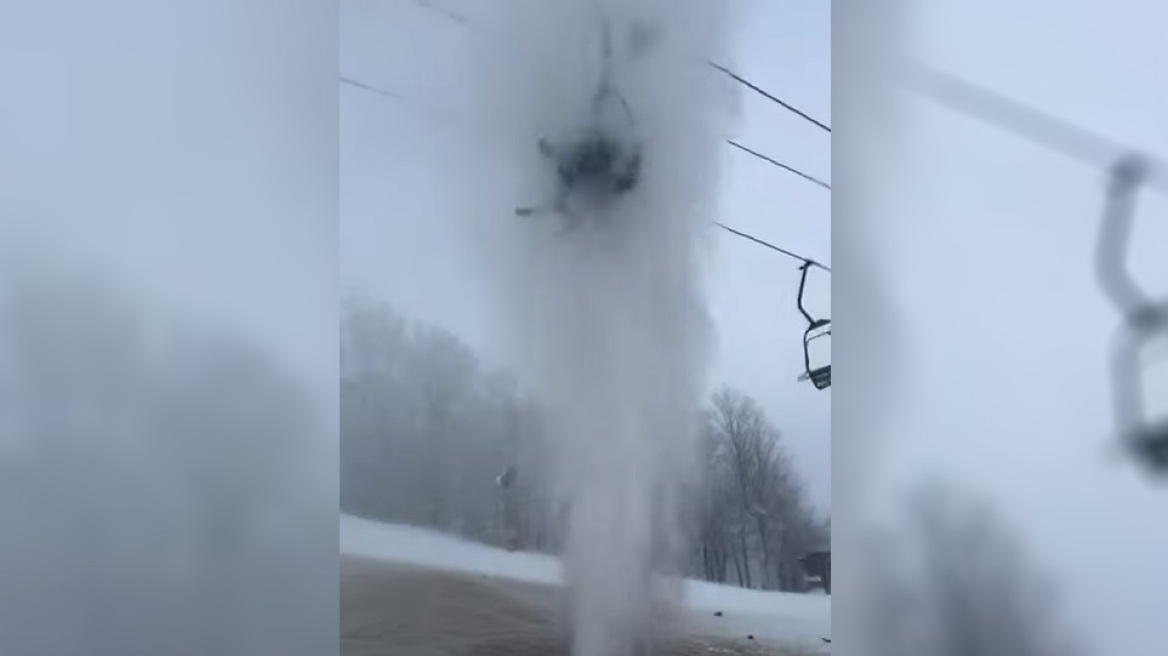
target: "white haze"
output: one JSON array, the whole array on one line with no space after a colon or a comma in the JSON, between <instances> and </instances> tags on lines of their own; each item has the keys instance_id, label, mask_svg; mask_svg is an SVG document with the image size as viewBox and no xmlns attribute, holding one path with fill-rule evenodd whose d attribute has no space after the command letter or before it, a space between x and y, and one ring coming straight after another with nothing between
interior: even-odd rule
<instances>
[{"instance_id":1,"label":"white haze","mask_svg":"<svg viewBox=\"0 0 1168 656\"><path fill-rule=\"evenodd\" d=\"M0 653L46 656L141 654L258 656L326 653L337 647L335 530L330 511L336 507L336 117L333 98L335 44L314 44L317 33L335 34L335 7L300 3L204 2L157 3L134 0L91 2L0 3L0 181L0 569Z\"/></svg>"},{"instance_id":2,"label":"white haze","mask_svg":"<svg viewBox=\"0 0 1168 656\"><path fill-rule=\"evenodd\" d=\"M566 569L571 589L575 656L613 656L630 653L647 634L653 590L646 572L666 565L679 537L676 524L678 486L690 478L697 414L706 386L709 324L700 291L704 243L716 207L721 149L735 113L736 90L700 62L724 54L731 18L725 4L690 1L561 2L511 1L476 18L475 31L492 37L475 40L470 79L475 80L460 103L470 117L489 118L492 147L476 154L457 153L462 164L444 210L454 217L488 279L495 321L513 338L510 347L545 406L557 441L559 491L570 513ZM560 234L556 217L517 219L514 206L545 201L555 186L551 169L535 150L539 137L556 138L581 126L598 73L595 51L599 32L598 6L612 23L617 60L623 55L621 38L634 20L651 27L657 37L651 52L615 68L615 83L630 105L647 148L640 186L602 217L611 229Z\"/></svg>"}]
</instances>

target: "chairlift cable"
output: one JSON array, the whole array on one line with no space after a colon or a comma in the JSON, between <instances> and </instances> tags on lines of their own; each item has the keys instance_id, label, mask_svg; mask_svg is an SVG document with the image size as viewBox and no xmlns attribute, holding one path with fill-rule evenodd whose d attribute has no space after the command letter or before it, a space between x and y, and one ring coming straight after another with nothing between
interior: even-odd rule
<instances>
[{"instance_id":1,"label":"chairlift cable","mask_svg":"<svg viewBox=\"0 0 1168 656\"><path fill-rule=\"evenodd\" d=\"M810 380L818 391L831 387L831 365L813 369L810 362L809 343L812 339L832 334L829 328L825 333L822 328L830 325L830 320L813 320L802 305L807 273L812 266L831 274L831 267L716 221L715 225L739 237L770 249L801 262L801 277L798 296L798 306L800 311L810 322L803 339L805 370L799 377L799 381ZM726 67L708 60L708 65L829 133L832 128L757 86ZM783 169L825 189L832 189L829 184L728 138L728 144L774 166ZM454 22L464 25L471 24L466 18L428 0L413 0L418 6L438 12ZM341 75L341 82L380 95L404 102L408 100L403 96L383 90ZM605 63L607 67L611 48L609 29L606 22L605 29ZM631 112L625 99L617 95L627 111ZM503 476L496 480L503 486ZM602 87L601 96L609 89Z\"/></svg>"},{"instance_id":2,"label":"chairlift cable","mask_svg":"<svg viewBox=\"0 0 1168 656\"><path fill-rule=\"evenodd\" d=\"M825 131L831 134L832 130L831 127L824 123L814 118L783 100L759 87L727 67L712 61L707 60L707 64L711 67L721 72L737 82L779 105Z\"/></svg>"},{"instance_id":3,"label":"chairlift cable","mask_svg":"<svg viewBox=\"0 0 1168 656\"><path fill-rule=\"evenodd\" d=\"M831 189L831 185L800 170L741 144L734 140L725 140L728 144L740 150L774 166L792 173L812 183L829 190ZM409 99L402 95L361 82L345 75L339 77L341 83L346 84L404 103L410 103ZM614 94L627 116L632 119L631 111L626 100L618 94Z\"/></svg>"},{"instance_id":4,"label":"chairlift cable","mask_svg":"<svg viewBox=\"0 0 1168 656\"><path fill-rule=\"evenodd\" d=\"M905 78L907 85L931 100L951 109L976 118L1086 164L1102 168L1109 168L1116 162L1139 150L1029 106L999 93L961 79L954 75L923 65L914 65ZM1159 158L1145 157L1148 167L1145 182L1168 194L1168 164Z\"/></svg>"},{"instance_id":5,"label":"chairlift cable","mask_svg":"<svg viewBox=\"0 0 1168 656\"><path fill-rule=\"evenodd\" d=\"M794 174L810 182L826 189L831 190L830 184L807 174L797 169L747 147L732 139L727 141L728 144L757 158Z\"/></svg>"},{"instance_id":6,"label":"chairlift cable","mask_svg":"<svg viewBox=\"0 0 1168 656\"><path fill-rule=\"evenodd\" d=\"M720 222L715 222L715 225L737 236L765 247L802 262L806 265L816 267L830 274L832 270L830 266L825 265L815 260L775 245L749 234L730 227Z\"/></svg>"},{"instance_id":7,"label":"chairlift cable","mask_svg":"<svg viewBox=\"0 0 1168 656\"><path fill-rule=\"evenodd\" d=\"M409 102L405 96L361 82L345 75L341 74L339 78L342 83L350 85L378 95L402 102Z\"/></svg>"},{"instance_id":8,"label":"chairlift cable","mask_svg":"<svg viewBox=\"0 0 1168 656\"><path fill-rule=\"evenodd\" d=\"M466 16L435 3L425 0L413 0L414 4L422 8L427 9L445 17L448 20L466 26L470 25L470 21Z\"/></svg>"},{"instance_id":9,"label":"chairlift cable","mask_svg":"<svg viewBox=\"0 0 1168 656\"><path fill-rule=\"evenodd\" d=\"M722 73L738 83L748 88L819 128L829 133L833 132L831 127L788 102L765 90L728 67L711 60L704 60L707 66ZM465 26L470 26L472 21L465 16L428 0L413 0L416 5L435 12L445 17L452 22Z\"/></svg>"},{"instance_id":10,"label":"chairlift cable","mask_svg":"<svg viewBox=\"0 0 1168 656\"><path fill-rule=\"evenodd\" d=\"M739 237L755 243L797 260L818 268L830 274L832 270L830 266L824 264L814 259L803 256L795 252L778 246L749 234L733 228L721 222L714 222L715 225ZM403 96L382 90L376 87L359 82L349 77L341 75L340 82L347 84L403 102L409 101ZM783 165L749 149L737 144L732 144L738 147L775 164L779 166Z\"/></svg>"},{"instance_id":11,"label":"chairlift cable","mask_svg":"<svg viewBox=\"0 0 1168 656\"><path fill-rule=\"evenodd\" d=\"M819 268L830 274L832 268L813 259L775 245L749 234L733 228L721 222L714 222L715 225L739 237L758 244L792 258ZM404 96L383 90L357 81L352 78L342 75L340 81L358 88L382 95L401 102L408 102L408 99Z\"/></svg>"}]
</instances>

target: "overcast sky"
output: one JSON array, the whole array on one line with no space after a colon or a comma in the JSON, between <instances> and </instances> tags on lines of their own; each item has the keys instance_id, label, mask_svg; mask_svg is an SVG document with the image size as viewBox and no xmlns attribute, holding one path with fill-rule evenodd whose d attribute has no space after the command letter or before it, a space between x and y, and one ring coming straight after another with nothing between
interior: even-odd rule
<instances>
[{"instance_id":1,"label":"overcast sky","mask_svg":"<svg viewBox=\"0 0 1168 656\"><path fill-rule=\"evenodd\" d=\"M0 75L8 89L0 106L0 179L0 264L17 253L34 263L79 268L73 273L106 275L140 301L199 322L240 331L308 384L332 417L336 417L335 350L307 346L335 341L336 227L328 218L336 200L335 163L324 126L334 122L330 102L302 78L316 70L316 51L304 47L322 18L305 5L288 10L279 30L268 29L272 20L254 7L227 2L169 5L164 10L131 0L108 2L100 8L62 0L4 6L0 12ZM281 57L259 57L267 49L280 49Z\"/></svg>"},{"instance_id":2,"label":"overcast sky","mask_svg":"<svg viewBox=\"0 0 1168 656\"><path fill-rule=\"evenodd\" d=\"M343 280L388 301L413 317L438 323L459 335L490 361L506 366L485 313L487 294L466 253L432 212L443 186L433 144L452 129L450 121L429 119L430 110L458 113L442 100L453 97L471 65L465 60L466 40L487 37L409 1L352 0L341 5L341 67L343 74L406 96L410 102L399 102L345 86L341 88L341 267ZM711 384L731 384L756 398L779 427L817 506L830 510L830 394L795 380L802 370L801 334L806 325L795 304L799 262L712 228L709 235L715 247L708 275L708 301L718 329L718 345ZM731 67L750 80L830 125L830 3L801 2L759 3L736 36ZM830 265L830 192L726 146L723 222ZM743 88L743 114L736 135L743 144L830 182L831 136L767 100ZM817 271L808 282L808 305L818 316L830 315L830 276ZM474 3L454 1L442 5L474 18Z\"/></svg>"},{"instance_id":3,"label":"overcast sky","mask_svg":"<svg viewBox=\"0 0 1168 656\"><path fill-rule=\"evenodd\" d=\"M976 121L923 101L911 101L900 118L905 156L899 185L879 209L881 266L898 308L909 356L895 375L907 383L888 449L889 481L906 481L925 471L970 484L989 495L1023 531L1033 549L1058 575L1079 626L1093 633L1101 653L1149 653L1168 645L1168 531L1165 490L1107 454L1112 422L1106 365L1110 341L1119 318L1095 285L1093 262L1104 174ZM1168 88L1159 81L1160 67L1168 58L1162 27L1168 24L1168 7L1149 1L1045 0L1026 3L991 1L919 3L912 17L914 54L933 65L1094 130L1165 156L1168 152ZM1167 200L1150 193L1141 202L1132 270L1160 295L1168 295ZM1163 410L1168 399L1163 375L1148 390Z\"/></svg>"}]
</instances>

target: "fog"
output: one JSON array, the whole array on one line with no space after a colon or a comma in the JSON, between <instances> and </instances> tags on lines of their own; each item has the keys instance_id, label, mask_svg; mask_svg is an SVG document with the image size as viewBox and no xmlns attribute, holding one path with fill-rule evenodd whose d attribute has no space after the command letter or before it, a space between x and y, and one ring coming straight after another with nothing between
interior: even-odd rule
<instances>
[{"instance_id":1,"label":"fog","mask_svg":"<svg viewBox=\"0 0 1168 656\"><path fill-rule=\"evenodd\" d=\"M6 88L0 106L0 412L0 652L17 654L320 654L336 645L335 530L336 338L335 104L331 77L320 94L312 85L312 70L336 70L309 45L318 26L335 23L335 7L301 7L275 18L260 5L232 3L170 4L118 1L97 6L64 2L4 5L0 12L0 76Z\"/></svg>"},{"instance_id":2,"label":"fog","mask_svg":"<svg viewBox=\"0 0 1168 656\"><path fill-rule=\"evenodd\" d=\"M447 198L462 235L473 243L493 300L491 315L500 322L523 375L544 403L555 442L553 468L569 515L566 560L573 613L574 653L580 656L633 654L652 629L650 570L661 570L680 538L676 521L681 483L690 479L708 363L709 323L700 287L705 244L720 185L718 156L734 115L734 90L706 70L695 53L715 58L725 51L730 18L725 9L708 3L642 2L511 2L475 23L494 37L476 41L464 106L471 116L490 116L499 147L471 155ZM631 107L632 126L619 115L611 129L623 139L643 139L646 156L642 181L625 199L594 211L595 224L564 233L554 216L514 217L514 206L541 202L554 189L553 168L535 149L538 139L564 140L592 120L590 104L601 74L599 46L603 19L611 25L614 60L611 82ZM635 50L634 29L650 35L648 50Z\"/></svg>"},{"instance_id":3,"label":"fog","mask_svg":"<svg viewBox=\"0 0 1168 656\"><path fill-rule=\"evenodd\" d=\"M1165 152L1164 90L1144 83L1165 53L1152 25L1163 22L1163 7L1154 2L1084 3L836 3L835 77L841 116L841 188L847 187L834 214L837 308L834 354L840 363L833 447L839 581L834 618L846 633L837 640L867 645L873 634L859 632L873 607L858 604L860 581L882 569L898 570L897 583L879 581L878 609L907 608L895 594L907 586L916 605L970 604L947 623L934 615L917 615L917 630L934 622L933 633L980 632L979 653L1068 653L1136 653L1164 644L1164 557L1168 531L1150 519L1163 509L1163 488L1119 444L1121 429L1113 415L1109 362L1122 319L1098 285L1095 264L1109 166L1124 148L1086 165L984 119L969 105L955 108L907 84L900 63L928 65L1141 151ZM1150 192L1141 195L1129 268L1152 297L1162 297L1167 276L1163 264L1163 198ZM986 577L1025 581L1030 591L966 582L963 593L944 593L918 570L900 571L898 555L918 567L929 558L974 563ZM905 504L905 490L938 497L937 480L964 501L932 506L933 525L918 531L922 504ZM888 647L887 653L962 653L934 638ZM1013 608L1034 620L1010 629L987 608ZM987 524L1014 536L1013 545L971 538ZM860 535L874 522L894 547L878 551ZM1151 381L1143 390L1152 413L1168 396Z\"/></svg>"}]
</instances>

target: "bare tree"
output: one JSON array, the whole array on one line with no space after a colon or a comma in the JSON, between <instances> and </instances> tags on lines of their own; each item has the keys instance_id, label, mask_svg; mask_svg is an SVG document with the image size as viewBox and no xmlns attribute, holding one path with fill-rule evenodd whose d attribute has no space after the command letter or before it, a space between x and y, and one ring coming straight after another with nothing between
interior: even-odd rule
<instances>
[{"instance_id":1,"label":"bare tree","mask_svg":"<svg viewBox=\"0 0 1168 656\"><path fill-rule=\"evenodd\" d=\"M510 376L482 370L473 354L453 335L441 329L407 321L386 305L351 295L343 306L341 331L342 367L341 394L342 510L372 518L430 526L491 543L539 548L549 542L539 501L544 498L538 419ZM494 483L498 474L509 466L521 474L514 485L502 490Z\"/></svg>"},{"instance_id":2,"label":"bare tree","mask_svg":"<svg viewBox=\"0 0 1168 656\"><path fill-rule=\"evenodd\" d=\"M342 307L341 454L342 510L372 518L425 525L511 548L557 551L563 543L562 508L555 507L550 434L545 431L537 400L525 396L513 378L481 369L472 353L449 332L404 320L388 306L357 297L347 297ZM687 560L689 572L719 583L734 579L739 586L801 590L806 583L798 559L822 542L822 532L776 431L754 401L739 392L724 390L715 395L705 417L703 464L706 476L687 485L679 508L693 542ZM512 472L506 487L495 482L504 470Z\"/></svg>"},{"instance_id":3,"label":"bare tree","mask_svg":"<svg viewBox=\"0 0 1168 656\"><path fill-rule=\"evenodd\" d=\"M737 542L736 567L740 586L749 588L754 586L752 574L750 540L751 511L755 504L752 486L757 444L765 425L763 416L750 398L734 390L724 389L715 394L712 403L711 427L717 437L721 438L736 494L735 510L737 529Z\"/></svg>"},{"instance_id":4,"label":"bare tree","mask_svg":"<svg viewBox=\"0 0 1168 656\"><path fill-rule=\"evenodd\" d=\"M720 436L708 429L703 437L703 461L706 466L706 471L700 486L694 489L691 499L692 512L695 526L694 533L698 547L701 572L706 581L726 582L733 543L736 536L728 519L737 506L737 491L733 484L734 478Z\"/></svg>"},{"instance_id":5,"label":"bare tree","mask_svg":"<svg viewBox=\"0 0 1168 656\"><path fill-rule=\"evenodd\" d=\"M751 398L731 389L722 389L713 398L712 429L722 438L737 492L738 510L738 546L742 566L742 584L747 587L778 587L782 584L780 572L779 549L786 540L783 535L793 524L793 511L801 511L797 499L800 494L799 484L792 478L790 461L780 447L778 431L769 423L764 413ZM757 542L758 578L752 576L750 543L752 531Z\"/></svg>"},{"instance_id":6,"label":"bare tree","mask_svg":"<svg viewBox=\"0 0 1168 656\"><path fill-rule=\"evenodd\" d=\"M799 560L809 552L823 548L828 543L828 529L807 500L805 488L782 444L780 434L753 400L741 393L730 389L722 389L713 396L706 423L705 454L707 465L702 533L702 564L712 561L709 567L714 580L724 580L727 567L732 568L739 585L801 592L807 588L806 574Z\"/></svg>"}]
</instances>

